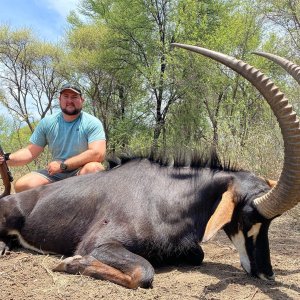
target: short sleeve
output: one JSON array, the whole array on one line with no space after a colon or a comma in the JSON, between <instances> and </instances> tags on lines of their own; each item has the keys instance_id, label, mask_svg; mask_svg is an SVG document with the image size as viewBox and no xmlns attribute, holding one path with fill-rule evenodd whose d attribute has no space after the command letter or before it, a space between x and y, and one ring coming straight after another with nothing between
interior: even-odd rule
<instances>
[{"instance_id":1,"label":"short sleeve","mask_svg":"<svg viewBox=\"0 0 300 300\"><path fill-rule=\"evenodd\" d=\"M88 143L101 140L106 140L106 138L104 130L102 123L99 119L95 118L92 118L89 123L88 130Z\"/></svg>"},{"instance_id":2,"label":"short sleeve","mask_svg":"<svg viewBox=\"0 0 300 300\"><path fill-rule=\"evenodd\" d=\"M30 138L30 142L33 144L43 147L45 147L47 144L46 134L44 129L45 127L44 120L45 119L41 120L39 124L38 124Z\"/></svg>"}]
</instances>

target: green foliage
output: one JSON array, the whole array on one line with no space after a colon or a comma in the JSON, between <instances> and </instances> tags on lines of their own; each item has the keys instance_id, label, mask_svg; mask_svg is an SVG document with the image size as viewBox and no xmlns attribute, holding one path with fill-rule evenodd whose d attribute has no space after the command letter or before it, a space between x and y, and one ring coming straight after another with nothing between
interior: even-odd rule
<instances>
[{"instance_id":1,"label":"green foliage","mask_svg":"<svg viewBox=\"0 0 300 300\"><path fill-rule=\"evenodd\" d=\"M300 34L299 30L300 26L300 2L297 0L259 0L261 1L256 1L259 8L264 14L267 19L265 23L269 28L271 27L273 32L275 28L275 30L277 35L282 39L283 43L289 45L290 53L299 56L300 42Z\"/></svg>"},{"instance_id":2,"label":"green foliage","mask_svg":"<svg viewBox=\"0 0 300 300\"><path fill-rule=\"evenodd\" d=\"M275 51L280 43L280 39L275 36L265 40L260 7L253 5L253 1L198 1L192 0L160 1L155 8L152 1L128 0L102 1L87 0L82 2L82 13L90 21L85 25L75 20L73 30L86 30L85 26L95 26L92 30L99 30L92 35L86 34L87 40L81 38L83 47L79 49L84 57L86 49L93 50L98 59L99 67L107 77L113 75L115 84L112 90L102 86L101 91L115 96L108 97L112 107L98 97L93 100L111 114L99 115L106 120L109 138L112 148L137 147L141 144L151 145L154 141L159 147L171 147L179 144L184 147L197 147L201 144L217 146L220 153L226 153L231 156L231 149L252 149L251 141L253 132L258 135L258 127L273 124L269 119L269 109L260 95L242 78L230 70L206 58L180 50L172 50L169 44L173 41L192 44L198 44L248 61L252 64L264 67L280 80L279 75L271 71L275 66L250 53L265 43L265 47L273 45ZM122 102L118 96L120 83L126 92L126 100ZM155 133L153 141L149 138L151 132ZM93 42L93 36L97 37L98 44ZM80 56L79 52L74 51L76 57ZM75 35L75 42L81 39ZM78 47L73 42L73 50ZM140 143L134 142L137 136ZM288 88L283 82L282 88ZM276 67L277 72L282 72Z\"/></svg>"},{"instance_id":3,"label":"green foliage","mask_svg":"<svg viewBox=\"0 0 300 300\"><path fill-rule=\"evenodd\" d=\"M11 122L11 120L0 117L0 140L1 146L5 152L14 152L28 145L31 134L31 129L27 126L17 127L16 124ZM11 171L15 180L22 176L30 171L41 168L45 167L47 163L49 158L47 149L38 159L25 166L11 168Z\"/></svg>"},{"instance_id":4,"label":"green foliage","mask_svg":"<svg viewBox=\"0 0 300 300\"><path fill-rule=\"evenodd\" d=\"M263 70L289 97L299 113L299 86L280 68L273 63L250 52L261 49L290 59L299 63L299 58L293 54L299 54L299 1L207 0L81 0L79 9L68 16L70 28L65 37L65 43L60 47L39 41L28 30L12 31L6 27L0 27L0 56L3 60L13 56L14 44L21 50L16 64L22 71L27 70L28 77L20 76L15 78L26 78L20 86L33 98L35 104L17 112L25 119L38 113L42 117L53 109L55 94L61 82L67 80L78 82L84 91L85 109L101 119L107 134L109 150L144 149L154 146L162 148L182 147L188 149L215 147L221 155L264 174L268 173L276 178L282 159L280 133L268 107L259 93L246 81L234 72L210 59L179 49L172 49L171 42L199 45L237 57ZM20 131L16 128L4 134L12 137L14 148L26 144L26 139L21 130L18 139L11 133ZM10 104L6 86L2 85L1 102ZM275 171L270 173L270 164L264 169L265 161L273 157L272 165L276 165ZM4 131L5 122L0 120L0 129ZM20 105L27 94L21 92ZM42 159L41 166L48 159ZM6 80L13 78L10 73ZM270 24L274 25L270 31Z\"/></svg>"},{"instance_id":5,"label":"green foliage","mask_svg":"<svg viewBox=\"0 0 300 300\"><path fill-rule=\"evenodd\" d=\"M58 70L58 65L63 51L58 47L49 43L42 42L35 38L30 30L25 29L13 30L6 26L0 26L0 65L2 72L0 73L1 85L0 84L1 94L0 101L8 110L15 120L20 119L26 122L32 133L34 129L33 123L38 119L43 118L48 112L52 112L53 101L56 95L58 88L63 80L63 76Z\"/></svg>"}]
</instances>

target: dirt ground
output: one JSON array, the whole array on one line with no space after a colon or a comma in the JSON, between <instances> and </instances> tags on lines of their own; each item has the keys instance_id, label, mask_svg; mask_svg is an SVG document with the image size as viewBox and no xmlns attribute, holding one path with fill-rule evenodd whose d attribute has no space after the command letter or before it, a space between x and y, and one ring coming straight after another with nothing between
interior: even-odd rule
<instances>
[{"instance_id":1,"label":"dirt ground","mask_svg":"<svg viewBox=\"0 0 300 300\"><path fill-rule=\"evenodd\" d=\"M29 299L44 299L48 300L67 299L73 300L84 299L178 299L182 300L195 299L247 299L251 300L268 299L300 299L300 232L299 213L299 205L288 213L273 221L270 230L270 239L271 257L274 271L276 275L276 280L272 282L263 281L246 275L240 266L238 254L223 232L219 233L213 241L203 245L205 256L204 263L198 267L191 267L185 266L156 269L153 289L145 289L129 290L109 282L102 281L79 275L73 275L51 272L53 268L59 263L61 257L40 255L23 249L19 249L4 257L0 257L0 299L10 300Z\"/></svg>"}]
</instances>

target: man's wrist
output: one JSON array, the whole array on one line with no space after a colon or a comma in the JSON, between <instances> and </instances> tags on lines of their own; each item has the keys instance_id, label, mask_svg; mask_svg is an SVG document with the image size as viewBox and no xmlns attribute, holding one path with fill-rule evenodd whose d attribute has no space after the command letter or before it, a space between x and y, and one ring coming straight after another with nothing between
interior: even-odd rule
<instances>
[{"instance_id":1,"label":"man's wrist","mask_svg":"<svg viewBox=\"0 0 300 300\"><path fill-rule=\"evenodd\" d=\"M5 160L6 161L10 160L10 154L12 153L6 153L3 155Z\"/></svg>"},{"instance_id":2,"label":"man's wrist","mask_svg":"<svg viewBox=\"0 0 300 300\"><path fill-rule=\"evenodd\" d=\"M67 164L65 162L61 162L60 167L60 168L62 171L66 171L68 168Z\"/></svg>"}]
</instances>

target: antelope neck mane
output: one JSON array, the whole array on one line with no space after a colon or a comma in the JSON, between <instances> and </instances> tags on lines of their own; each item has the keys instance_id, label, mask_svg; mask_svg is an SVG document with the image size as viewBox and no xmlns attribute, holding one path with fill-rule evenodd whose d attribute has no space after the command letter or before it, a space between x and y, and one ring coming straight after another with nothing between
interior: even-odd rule
<instances>
[{"instance_id":1,"label":"antelope neck mane","mask_svg":"<svg viewBox=\"0 0 300 300\"><path fill-rule=\"evenodd\" d=\"M152 163L158 164L163 167L168 167L179 168L188 167L194 169L199 169L208 168L212 170L219 171L227 171L232 172L245 171L238 167L236 163L232 163L230 160L226 159L221 160L216 152L212 151L208 153L202 153L199 151L167 151L143 153L129 153L109 156L108 161L110 168L112 168L118 165L123 165L131 161L135 160L139 160L148 159Z\"/></svg>"}]
</instances>

